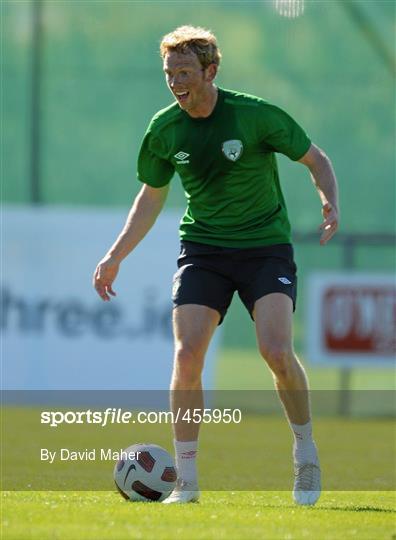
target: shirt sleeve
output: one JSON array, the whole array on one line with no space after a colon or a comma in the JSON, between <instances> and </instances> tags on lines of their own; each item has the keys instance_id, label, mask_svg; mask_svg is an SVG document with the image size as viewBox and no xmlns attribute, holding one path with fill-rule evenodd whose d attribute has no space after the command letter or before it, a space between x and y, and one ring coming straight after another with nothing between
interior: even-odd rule
<instances>
[{"instance_id":1,"label":"shirt sleeve","mask_svg":"<svg viewBox=\"0 0 396 540\"><path fill-rule=\"evenodd\" d=\"M270 151L280 152L288 157L292 160L296 161L302 158L308 150L311 145L311 140L301 126L289 115L285 111L273 105L265 104L259 116L259 132L260 142Z\"/></svg>"},{"instance_id":2,"label":"shirt sleeve","mask_svg":"<svg viewBox=\"0 0 396 540\"><path fill-rule=\"evenodd\" d=\"M165 154L161 140L152 133L149 129L145 135L139 152L137 172L138 180L153 187L162 187L168 184L174 174L174 167L171 162L166 159Z\"/></svg>"}]
</instances>

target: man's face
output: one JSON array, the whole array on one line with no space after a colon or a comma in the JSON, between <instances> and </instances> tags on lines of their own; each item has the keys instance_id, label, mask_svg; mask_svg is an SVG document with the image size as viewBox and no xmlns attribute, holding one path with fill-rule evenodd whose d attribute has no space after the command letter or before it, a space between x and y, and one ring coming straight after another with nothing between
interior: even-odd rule
<instances>
[{"instance_id":1,"label":"man's face","mask_svg":"<svg viewBox=\"0 0 396 540\"><path fill-rule=\"evenodd\" d=\"M167 84L170 90L175 97L180 107L187 112L193 112L200 107L207 98L207 91L211 84L213 78L209 72L210 68L206 70L202 68L202 66L196 54L192 52L184 53L170 52L164 57L163 68L165 73Z\"/></svg>"}]
</instances>

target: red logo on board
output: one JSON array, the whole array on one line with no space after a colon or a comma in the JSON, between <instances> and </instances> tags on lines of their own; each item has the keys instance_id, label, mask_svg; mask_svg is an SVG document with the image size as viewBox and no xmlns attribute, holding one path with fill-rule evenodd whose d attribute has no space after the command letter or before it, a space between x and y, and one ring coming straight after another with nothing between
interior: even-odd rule
<instances>
[{"instance_id":1,"label":"red logo on board","mask_svg":"<svg viewBox=\"0 0 396 540\"><path fill-rule=\"evenodd\" d=\"M344 285L342 286L333 286L324 291L323 318L324 346L331 352L379 353L392 356L396 353L396 289L391 286Z\"/></svg>"}]
</instances>

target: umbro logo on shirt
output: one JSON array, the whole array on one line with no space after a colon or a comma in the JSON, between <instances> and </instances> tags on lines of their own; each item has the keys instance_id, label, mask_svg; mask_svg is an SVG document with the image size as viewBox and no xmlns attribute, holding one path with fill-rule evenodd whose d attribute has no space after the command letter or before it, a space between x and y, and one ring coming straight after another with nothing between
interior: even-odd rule
<instances>
[{"instance_id":1,"label":"umbro logo on shirt","mask_svg":"<svg viewBox=\"0 0 396 540\"><path fill-rule=\"evenodd\" d=\"M181 151L174 155L177 161L176 163L179 164L187 164L189 163L189 159L186 159L190 157L190 154L189 154L185 152Z\"/></svg>"},{"instance_id":2,"label":"umbro logo on shirt","mask_svg":"<svg viewBox=\"0 0 396 540\"><path fill-rule=\"evenodd\" d=\"M291 284L291 281L285 277L278 277L278 280L284 284L287 285Z\"/></svg>"}]
</instances>

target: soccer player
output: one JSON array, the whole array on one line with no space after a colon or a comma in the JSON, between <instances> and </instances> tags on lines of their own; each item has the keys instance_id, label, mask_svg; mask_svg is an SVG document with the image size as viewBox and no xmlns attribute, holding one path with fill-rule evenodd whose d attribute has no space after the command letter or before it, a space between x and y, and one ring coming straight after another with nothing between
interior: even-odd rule
<instances>
[{"instance_id":1,"label":"soccer player","mask_svg":"<svg viewBox=\"0 0 396 540\"><path fill-rule=\"evenodd\" d=\"M94 287L105 302L115 295L113 284L121 262L138 244L153 225L164 204L171 179L177 170L187 196L187 208L180 225L181 249L173 286L173 328L175 344L174 368L171 383L171 405L174 410L203 409L201 378L205 353L216 327L222 322L233 295L236 290L255 324L259 349L273 374L275 385L294 436L293 454L295 471L293 495L296 503L303 505L315 504L321 491L319 460L312 432L307 376L293 349L292 336L292 319L296 298L296 266L294 262L287 211L279 180L275 153L279 152L308 167L322 203L321 245L326 244L336 232L338 225L338 204L337 183L330 160L322 150L312 143L302 128L283 110L257 97L216 87L215 80L221 57L215 36L209 31L199 27L183 26L163 37L160 49L166 81L176 102L154 115L143 139L138 160L138 178L144 184L133 204L122 232L95 270ZM165 503L182 503L198 501L199 496L196 465L199 424L183 422L173 424L179 484Z\"/></svg>"}]
</instances>

